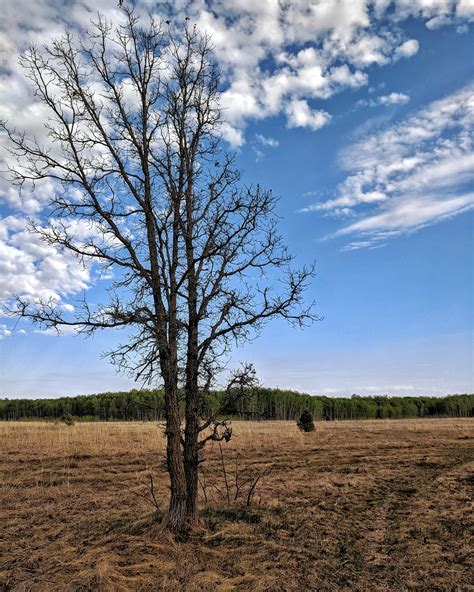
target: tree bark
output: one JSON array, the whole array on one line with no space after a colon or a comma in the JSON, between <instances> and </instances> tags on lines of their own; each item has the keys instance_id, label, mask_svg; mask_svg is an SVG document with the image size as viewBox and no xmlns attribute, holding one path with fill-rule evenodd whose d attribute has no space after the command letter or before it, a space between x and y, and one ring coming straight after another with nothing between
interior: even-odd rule
<instances>
[{"instance_id":1,"label":"tree bark","mask_svg":"<svg viewBox=\"0 0 474 592\"><path fill-rule=\"evenodd\" d=\"M201 404L198 380L198 330L195 312L191 312L190 317L190 325L188 337L188 344L186 376L186 398L184 464L186 476L187 496L186 514L189 523L195 522L197 518L198 484L200 419ZM189 307L192 308L196 298L191 297Z\"/></svg>"},{"instance_id":2,"label":"tree bark","mask_svg":"<svg viewBox=\"0 0 474 592\"><path fill-rule=\"evenodd\" d=\"M178 396L177 390L174 384L169 384L165 386L165 394L167 413L166 425L167 447L167 466L170 479L170 497L167 520L167 526L173 532L178 533L184 531L186 524L186 502L187 498L186 483L186 478L183 463L183 459L181 443L181 432Z\"/></svg>"},{"instance_id":3,"label":"tree bark","mask_svg":"<svg viewBox=\"0 0 474 592\"><path fill-rule=\"evenodd\" d=\"M197 405L197 384L190 384L186 394L187 401L186 406L185 446L184 455L184 466L186 477L186 488L187 492L186 509L186 514L188 523L194 523L197 519L198 485L199 451L199 444L198 440L199 434L199 415Z\"/></svg>"}]
</instances>

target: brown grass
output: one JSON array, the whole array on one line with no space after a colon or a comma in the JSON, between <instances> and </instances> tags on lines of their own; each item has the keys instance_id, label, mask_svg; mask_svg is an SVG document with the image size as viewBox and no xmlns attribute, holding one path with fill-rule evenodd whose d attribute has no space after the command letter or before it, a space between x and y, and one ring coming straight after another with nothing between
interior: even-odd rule
<instances>
[{"instance_id":1,"label":"brown grass","mask_svg":"<svg viewBox=\"0 0 474 592\"><path fill-rule=\"evenodd\" d=\"M71 426L37 423L0 423L0 432L3 470L1 507L4 548L2 552L0 584L7 591L112 591L131 590L202 591L263 590L274 591L313 590L330 591L472 591L472 487L474 480L474 420L448 420L363 421L318 423L316 432L302 435L292 422L235 423L235 438L224 448L230 475L238 458L240 467L250 463L259 470L275 462L274 470L259 484L254 503L249 509L233 503L229 508L216 490L224 488L218 450L210 448L205 470L213 500L202 512L201 525L184 541L173 541L162 529L151 505L142 496L148 473L153 473L157 496L166 505L167 481L164 465L164 441L161 426L151 423L84 423Z\"/></svg>"}]
</instances>

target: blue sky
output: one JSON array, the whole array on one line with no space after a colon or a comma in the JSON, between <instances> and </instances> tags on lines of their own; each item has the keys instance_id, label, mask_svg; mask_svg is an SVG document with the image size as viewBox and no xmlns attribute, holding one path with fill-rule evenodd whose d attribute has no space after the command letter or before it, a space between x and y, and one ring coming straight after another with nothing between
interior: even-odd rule
<instances>
[{"instance_id":1,"label":"blue sky","mask_svg":"<svg viewBox=\"0 0 474 592\"><path fill-rule=\"evenodd\" d=\"M187 14L215 37L216 54L225 74L224 113L228 123L226 137L248 182L259 182L280 196L281 231L299 262L316 260L318 273L309 290L324 320L302 331L278 321L268 326L257 340L235 351L231 363L254 361L260 380L266 385L331 395L369 394L432 395L473 391L473 323L474 87L473 32L474 6L469 2L330 2L293 2L284 10L271 0L260 5L242 0L235 2L179 2L175 19ZM134 386L100 357L119 337L112 332L87 339L73 335L54 336L36 332L24 322L1 317L0 322L0 396L39 396L98 392ZM105 287L88 270L78 270L77 263L44 249L24 233L25 216L41 216L51 188L44 187L22 201L5 178L0 184L0 295L5 303L15 293L34 295L56 294L63 306L85 289L92 299ZM86 3L73 2L65 23L60 0L44 0L22 10L7 8L1 42L3 72L0 84L0 116L27 130L39 130L44 114L35 107L16 60L23 47L17 32L34 41L51 38L64 26L84 27L90 17ZM115 3L104 0L89 5L118 20ZM167 3L145 2L139 7L163 13Z\"/></svg>"}]
</instances>

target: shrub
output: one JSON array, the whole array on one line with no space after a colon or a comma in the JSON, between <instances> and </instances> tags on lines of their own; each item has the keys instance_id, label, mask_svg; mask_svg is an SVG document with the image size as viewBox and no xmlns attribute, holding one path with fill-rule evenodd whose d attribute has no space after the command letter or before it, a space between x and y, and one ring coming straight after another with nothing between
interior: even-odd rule
<instances>
[{"instance_id":1,"label":"shrub","mask_svg":"<svg viewBox=\"0 0 474 592\"><path fill-rule=\"evenodd\" d=\"M304 410L297 422L297 424L300 430L304 432L310 432L315 430L315 426L313 420L312 414L307 410Z\"/></svg>"},{"instance_id":2,"label":"shrub","mask_svg":"<svg viewBox=\"0 0 474 592\"><path fill-rule=\"evenodd\" d=\"M72 416L70 414L66 414L61 416L60 421L68 426L70 426L74 425L74 421Z\"/></svg>"}]
</instances>

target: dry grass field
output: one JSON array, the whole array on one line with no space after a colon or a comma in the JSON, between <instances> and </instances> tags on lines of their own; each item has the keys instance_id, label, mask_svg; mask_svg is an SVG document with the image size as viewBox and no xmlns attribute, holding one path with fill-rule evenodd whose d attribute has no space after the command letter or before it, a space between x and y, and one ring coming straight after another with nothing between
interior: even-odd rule
<instances>
[{"instance_id":1,"label":"dry grass field","mask_svg":"<svg viewBox=\"0 0 474 592\"><path fill-rule=\"evenodd\" d=\"M303 434L290 422L234 423L235 438L224 448L226 476L218 447L208 449L204 475L207 503L203 500L202 523L186 540L174 541L161 528L159 515L146 497L150 472L153 476L156 497L165 505L167 490L162 427L151 423L84 423L71 426L40 423L0 423L2 459L2 535L1 584L6 591L123 591L127 590L210 591L254 590L259 591L463 591L474 590L472 554L472 488L474 481L474 420L438 419L431 420L319 422L315 433ZM244 497L228 503L225 477L232 495L236 471L260 473L272 464L271 470L257 485L251 506L247 509Z\"/></svg>"}]
</instances>

